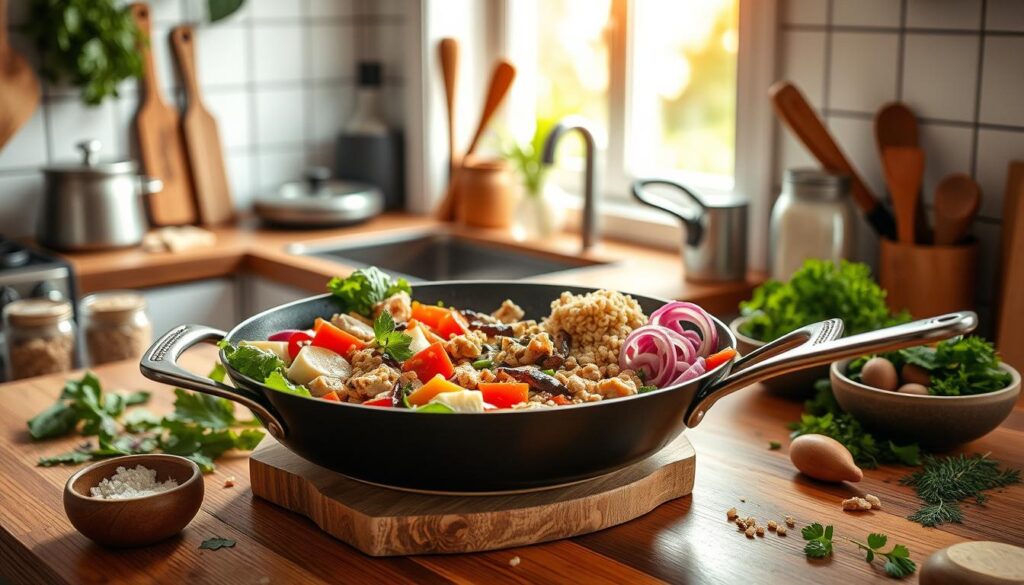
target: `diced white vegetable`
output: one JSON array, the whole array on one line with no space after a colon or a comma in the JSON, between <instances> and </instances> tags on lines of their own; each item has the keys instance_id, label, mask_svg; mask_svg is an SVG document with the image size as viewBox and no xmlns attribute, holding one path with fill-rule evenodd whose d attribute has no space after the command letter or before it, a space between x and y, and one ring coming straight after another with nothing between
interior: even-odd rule
<instances>
[{"instance_id":1,"label":"diced white vegetable","mask_svg":"<svg viewBox=\"0 0 1024 585\"><path fill-rule=\"evenodd\" d=\"M423 333L419 326L406 330L406 334L410 336L412 340L409 347L413 354L413 355L427 348L430 344Z\"/></svg>"},{"instance_id":2,"label":"diced white vegetable","mask_svg":"<svg viewBox=\"0 0 1024 585\"><path fill-rule=\"evenodd\" d=\"M264 351L268 351L275 354L287 364L291 363L291 358L288 351L288 343L285 341L241 341L239 345L247 345L255 347Z\"/></svg>"},{"instance_id":3,"label":"diced white vegetable","mask_svg":"<svg viewBox=\"0 0 1024 585\"><path fill-rule=\"evenodd\" d=\"M306 385L314 379L320 376L326 376L335 378L346 379L351 375L351 366L345 358L335 352L321 347L311 346L306 346L300 349L293 362L287 371L287 377L296 384Z\"/></svg>"},{"instance_id":4,"label":"diced white vegetable","mask_svg":"<svg viewBox=\"0 0 1024 585\"><path fill-rule=\"evenodd\" d=\"M456 412L484 412L484 403L481 391L471 390L462 390L453 392L443 392L434 397L429 403L440 403L450 408Z\"/></svg>"}]
</instances>

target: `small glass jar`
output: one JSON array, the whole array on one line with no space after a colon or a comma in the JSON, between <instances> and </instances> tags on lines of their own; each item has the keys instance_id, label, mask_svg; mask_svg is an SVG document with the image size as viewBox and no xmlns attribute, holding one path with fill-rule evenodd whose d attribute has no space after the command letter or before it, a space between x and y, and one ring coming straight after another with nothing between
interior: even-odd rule
<instances>
[{"instance_id":1,"label":"small glass jar","mask_svg":"<svg viewBox=\"0 0 1024 585\"><path fill-rule=\"evenodd\" d=\"M143 295L129 291L109 291L90 295L82 300L81 305L85 338L90 364L95 365L116 361L136 358L143 354L152 342L152 325L145 310L146 304Z\"/></svg>"},{"instance_id":2,"label":"small glass jar","mask_svg":"<svg viewBox=\"0 0 1024 585\"><path fill-rule=\"evenodd\" d=\"M75 332L72 307L69 302L44 299L25 299L10 303L4 307L3 314L4 329L6 334L7 374L8 379L19 379L71 370L74 366Z\"/></svg>"},{"instance_id":3,"label":"small glass jar","mask_svg":"<svg viewBox=\"0 0 1024 585\"><path fill-rule=\"evenodd\" d=\"M856 215L849 197L850 182L847 176L833 174L817 169L788 169L785 174L782 191L772 210L770 226L771 250L771 278L785 282L810 258L831 260L835 262L850 258L855 248L854 220Z\"/></svg>"}]
</instances>

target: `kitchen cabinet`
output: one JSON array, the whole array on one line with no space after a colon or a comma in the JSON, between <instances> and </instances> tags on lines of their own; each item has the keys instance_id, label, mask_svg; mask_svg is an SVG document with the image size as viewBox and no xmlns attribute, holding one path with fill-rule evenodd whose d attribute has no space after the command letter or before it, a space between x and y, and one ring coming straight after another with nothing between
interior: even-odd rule
<instances>
[{"instance_id":1,"label":"kitchen cabinet","mask_svg":"<svg viewBox=\"0 0 1024 585\"><path fill-rule=\"evenodd\" d=\"M235 278L212 278L180 284L144 289L138 291L145 297L147 304L147 312L153 324L154 339L175 326L186 323L196 323L229 330L237 323L240 312Z\"/></svg>"}]
</instances>

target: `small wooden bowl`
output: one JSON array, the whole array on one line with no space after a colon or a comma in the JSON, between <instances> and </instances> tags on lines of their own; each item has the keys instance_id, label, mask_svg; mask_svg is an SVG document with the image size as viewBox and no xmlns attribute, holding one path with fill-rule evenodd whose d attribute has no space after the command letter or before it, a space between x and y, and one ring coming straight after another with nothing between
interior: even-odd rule
<instances>
[{"instance_id":1,"label":"small wooden bowl","mask_svg":"<svg viewBox=\"0 0 1024 585\"><path fill-rule=\"evenodd\" d=\"M204 498L204 483L200 469L194 462L179 456L160 454L132 455L105 460L84 468L71 476L65 486L63 498L66 515L77 530L99 544L112 547L135 547L149 545L178 534L197 514ZM157 481L175 479L179 485L169 490L145 497L112 500L90 497L90 490L104 479L115 475L117 467L133 468L138 465L157 471Z\"/></svg>"},{"instance_id":2,"label":"small wooden bowl","mask_svg":"<svg viewBox=\"0 0 1024 585\"><path fill-rule=\"evenodd\" d=\"M784 398L803 400L809 397L813 394L814 385L817 380L828 378L828 365L825 365L789 373L766 380L761 383L774 394ZM741 356L746 355L766 344L766 342L754 339L740 332L740 328L750 317L742 316L733 320L730 324L730 328L737 340L737 350Z\"/></svg>"},{"instance_id":3,"label":"small wooden bowl","mask_svg":"<svg viewBox=\"0 0 1024 585\"><path fill-rule=\"evenodd\" d=\"M940 396L907 394L875 388L850 380L845 373L850 360L832 362L830 373L832 389L839 406L867 427L893 439L918 443L922 446L937 450L948 449L984 436L1001 424L1013 411L1021 391L1021 376L1015 369L1004 363L999 366L1011 374L1011 382L1006 388L990 393L963 396Z\"/></svg>"}]
</instances>

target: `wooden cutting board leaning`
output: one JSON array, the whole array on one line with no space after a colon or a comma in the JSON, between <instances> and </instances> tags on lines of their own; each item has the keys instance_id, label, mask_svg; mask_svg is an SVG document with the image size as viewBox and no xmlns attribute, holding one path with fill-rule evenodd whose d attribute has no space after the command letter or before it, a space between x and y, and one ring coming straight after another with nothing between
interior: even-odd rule
<instances>
[{"instance_id":1,"label":"wooden cutting board leaning","mask_svg":"<svg viewBox=\"0 0 1024 585\"><path fill-rule=\"evenodd\" d=\"M39 82L25 58L13 49L10 45L8 37L7 12L7 0L0 0L0 150L31 117L37 108L40 97L40 87Z\"/></svg>"}]
</instances>

